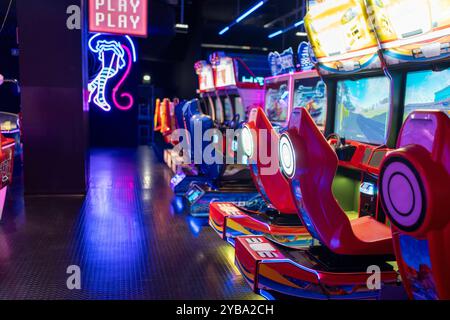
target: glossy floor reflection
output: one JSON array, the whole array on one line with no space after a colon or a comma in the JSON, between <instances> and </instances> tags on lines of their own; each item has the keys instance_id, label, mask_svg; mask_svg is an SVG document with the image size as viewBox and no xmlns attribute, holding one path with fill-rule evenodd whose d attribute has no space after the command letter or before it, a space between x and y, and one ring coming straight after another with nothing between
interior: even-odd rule
<instances>
[{"instance_id":1,"label":"glossy floor reflection","mask_svg":"<svg viewBox=\"0 0 450 320\"><path fill-rule=\"evenodd\" d=\"M150 148L142 147L136 150L126 149L98 149L91 152L91 166L90 189L86 198L70 197L30 197L23 200L20 167L13 186L8 195L4 219L0 226L0 299L256 299L234 266L234 250L215 235L204 220L193 219L185 215L175 213L173 197L168 184L172 174L164 165L157 162ZM80 266L82 275L82 290L67 290L67 269L71 265Z\"/></svg>"}]
</instances>

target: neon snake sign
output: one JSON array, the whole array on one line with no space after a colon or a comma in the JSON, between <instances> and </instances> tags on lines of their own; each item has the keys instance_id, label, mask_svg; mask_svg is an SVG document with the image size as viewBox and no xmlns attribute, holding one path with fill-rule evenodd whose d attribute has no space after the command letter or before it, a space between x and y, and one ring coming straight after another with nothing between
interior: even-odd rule
<instances>
[{"instance_id":1,"label":"neon snake sign","mask_svg":"<svg viewBox=\"0 0 450 320\"><path fill-rule=\"evenodd\" d=\"M94 55L97 61L100 65L99 71L88 84L89 98L89 103L93 103L104 111L108 112L112 110L113 105L119 110L124 111L130 110L134 104L134 98L130 93L126 92L119 93L121 87L128 77L132 68L132 64L136 62L137 58L135 45L129 36L117 37L112 37L105 34L97 33L90 38L88 44L89 49ZM108 91L109 83L121 76L110 92ZM128 101L124 104L121 104L119 99ZM112 95L109 98L108 94Z\"/></svg>"}]
</instances>

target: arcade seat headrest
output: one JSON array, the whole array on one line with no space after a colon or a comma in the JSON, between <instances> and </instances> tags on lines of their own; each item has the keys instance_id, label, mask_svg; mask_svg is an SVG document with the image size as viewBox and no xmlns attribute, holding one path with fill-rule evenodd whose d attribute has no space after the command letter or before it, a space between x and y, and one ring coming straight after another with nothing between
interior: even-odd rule
<instances>
[{"instance_id":1,"label":"arcade seat headrest","mask_svg":"<svg viewBox=\"0 0 450 320\"><path fill-rule=\"evenodd\" d=\"M259 191L264 197L275 209L284 214L297 214L294 200L291 192L280 192L280 190L288 190L289 184L279 168L279 158L278 151L279 135L273 127L263 109L258 107L251 110L249 115L249 119L245 127L249 129L243 136L244 151L249 158L249 162L253 164L252 177Z\"/></svg>"},{"instance_id":2,"label":"arcade seat headrest","mask_svg":"<svg viewBox=\"0 0 450 320\"><path fill-rule=\"evenodd\" d=\"M200 107L198 99L195 99L188 102L187 102L183 109L183 116L184 128L190 132L190 133L194 132L191 129L191 118L195 115L200 114L202 113Z\"/></svg>"},{"instance_id":3,"label":"arcade seat headrest","mask_svg":"<svg viewBox=\"0 0 450 320\"><path fill-rule=\"evenodd\" d=\"M450 223L450 216L448 212L448 199L450 199L450 118L442 111L415 111L407 119L402 128L397 145L398 149L388 154L382 165L380 177L380 192L383 206L390 220L394 226L403 232L417 238L423 238L429 231L441 229Z\"/></svg>"},{"instance_id":4,"label":"arcade seat headrest","mask_svg":"<svg viewBox=\"0 0 450 320\"><path fill-rule=\"evenodd\" d=\"M209 177L213 181L221 177L225 168L224 154L220 144L223 141L221 132L215 126L214 122L210 116L200 112L200 113L193 115L190 121L191 151L192 160L199 165L200 171L203 174Z\"/></svg>"}]
</instances>

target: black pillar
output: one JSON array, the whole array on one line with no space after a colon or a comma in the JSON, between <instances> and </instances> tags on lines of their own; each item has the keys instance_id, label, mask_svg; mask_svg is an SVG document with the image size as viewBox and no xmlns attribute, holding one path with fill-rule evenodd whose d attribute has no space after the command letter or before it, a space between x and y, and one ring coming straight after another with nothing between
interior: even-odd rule
<instances>
[{"instance_id":1,"label":"black pillar","mask_svg":"<svg viewBox=\"0 0 450 320\"><path fill-rule=\"evenodd\" d=\"M86 30L84 0L17 0L19 35L20 61L20 78L22 89L23 132L24 148L24 177L26 194L84 194L87 189L88 167L88 110L83 97L86 80L86 61L85 46ZM67 25L68 14L67 9L74 5L81 8L81 29L70 30Z\"/></svg>"}]
</instances>

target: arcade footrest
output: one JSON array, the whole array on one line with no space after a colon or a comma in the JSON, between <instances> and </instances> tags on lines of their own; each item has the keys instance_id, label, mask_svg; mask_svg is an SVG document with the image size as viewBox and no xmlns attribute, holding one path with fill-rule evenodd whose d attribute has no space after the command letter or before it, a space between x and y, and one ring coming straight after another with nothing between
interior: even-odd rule
<instances>
[{"instance_id":1,"label":"arcade footrest","mask_svg":"<svg viewBox=\"0 0 450 320\"><path fill-rule=\"evenodd\" d=\"M393 267L384 261L384 257L345 257L345 262L332 262L336 264L332 269L315 254L308 249L300 250L290 250L279 247L262 236L244 236L236 238L236 264L248 283L257 294L262 291L273 292L291 297L311 299L378 299L383 288L388 285L398 285L398 274L394 271ZM349 262L352 258L356 259L353 264Z\"/></svg>"},{"instance_id":2,"label":"arcade footrest","mask_svg":"<svg viewBox=\"0 0 450 320\"><path fill-rule=\"evenodd\" d=\"M214 202L210 206L209 224L221 238L234 245L234 239L239 236L248 235L259 235L264 236L281 245L293 248L304 248L312 245L312 238L306 229L301 223L296 215L290 215L287 217L272 217L262 213L246 210L232 203Z\"/></svg>"},{"instance_id":3,"label":"arcade footrest","mask_svg":"<svg viewBox=\"0 0 450 320\"><path fill-rule=\"evenodd\" d=\"M202 185L193 183L190 187L185 196L189 209L190 215L198 217L208 217L210 210L210 204L216 202L223 202L233 203L237 205L244 206L251 200L260 196L253 186L236 186L217 189L213 189L206 185Z\"/></svg>"},{"instance_id":4,"label":"arcade footrest","mask_svg":"<svg viewBox=\"0 0 450 320\"><path fill-rule=\"evenodd\" d=\"M193 184L204 184L210 182L210 180L208 177L200 175L196 175L194 174L190 175L180 171L180 172L175 175L171 180L171 188L176 195L183 196L187 193Z\"/></svg>"}]
</instances>

